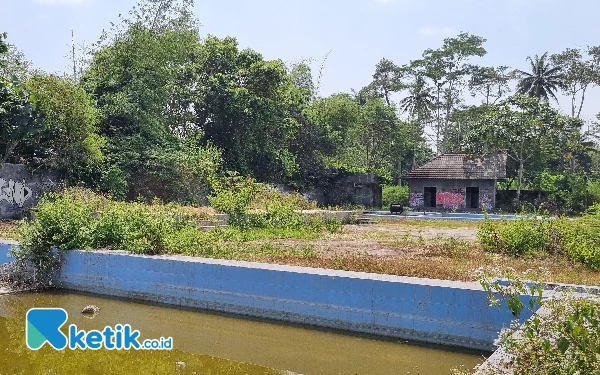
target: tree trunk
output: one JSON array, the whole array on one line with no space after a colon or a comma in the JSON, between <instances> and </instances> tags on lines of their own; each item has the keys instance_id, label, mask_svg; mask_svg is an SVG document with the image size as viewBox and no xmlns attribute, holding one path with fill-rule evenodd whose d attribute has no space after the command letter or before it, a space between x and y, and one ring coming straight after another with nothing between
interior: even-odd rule
<instances>
[{"instance_id":1,"label":"tree trunk","mask_svg":"<svg viewBox=\"0 0 600 375\"><path fill-rule=\"evenodd\" d=\"M400 160L398 162L398 173L397 184L400 185L401 185L402 167L402 160L400 157Z\"/></svg>"},{"instance_id":2,"label":"tree trunk","mask_svg":"<svg viewBox=\"0 0 600 375\"><path fill-rule=\"evenodd\" d=\"M577 116L577 118L580 118L580 116L582 109L583 104L584 104L586 88L588 87L584 87L582 91L582 95L578 111Z\"/></svg>"},{"instance_id":3,"label":"tree trunk","mask_svg":"<svg viewBox=\"0 0 600 375\"><path fill-rule=\"evenodd\" d=\"M516 201L520 203L521 188L523 172L524 167L524 163L522 158L519 159L519 164L518 179L517 188Z\"/></svg>"},{"instance_id":4,"label":"tree trunk","mask_svg":"<svg viewBox=\"0 0 600 375\"><path fill-rule=\"evenodd\" d=\"M438 84L437 88L436 117L436 123L437 121L436 128L437 126L436 133L436 152L439 156L440 152L440 134L441 130L440 109L440 92L441 88Z\"/></svg>"},{"instance_id":5,"label":"tree trunk","mask_svg":"<svg viewBox=\"0 0 600 375\"><path fill-rule=\"evenodd\" d=\"M7 145L5 153L0 161L0 164L4 164L8 158L10 156L17 145L17 142L11 142Z\"/></svg>"},{"instance_id":6,"label":"tree trunk","mask_svg":"<svg viewBox=\"0 0 600 375\"><path fill-rule=\"evenodd\" d=\"M575 117L576 98L576 91L572 91L571 102L572 109L571 113L571 117Z\"/></svg>"}]
</instances>

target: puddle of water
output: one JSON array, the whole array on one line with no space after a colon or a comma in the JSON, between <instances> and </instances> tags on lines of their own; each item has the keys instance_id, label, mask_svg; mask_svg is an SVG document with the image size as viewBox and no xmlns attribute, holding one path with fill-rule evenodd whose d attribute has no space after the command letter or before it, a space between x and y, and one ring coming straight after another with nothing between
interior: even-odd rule
<instances>
[{"instance_id":1,"label":"puddle of water","mask_svg":"<svg viewBox=\"0 0 600 375\"><path fill-rule=\"evenodd\" d=\"M407 344L401 341L387 341L371 337L347 335L342 333L199 311L63 291L50 291L42 293L24 293L12 295L0 295L0 374L223 374L409 374L451 374L451 369L460 365L468 369L483 361L482 355ZM66 333L68 325L75 324L79 329L92 330L120 324L130 324L132 328L141 332L141 338L173 337L173 351L68 350L56 351L47 344L38 351L30 351L25 344L25 314L31 307L62 307L69 313L69 319L63 327ZM92 319L80 313L83 307L93 303L102 309Z\"/></svg>"}]
</instances>

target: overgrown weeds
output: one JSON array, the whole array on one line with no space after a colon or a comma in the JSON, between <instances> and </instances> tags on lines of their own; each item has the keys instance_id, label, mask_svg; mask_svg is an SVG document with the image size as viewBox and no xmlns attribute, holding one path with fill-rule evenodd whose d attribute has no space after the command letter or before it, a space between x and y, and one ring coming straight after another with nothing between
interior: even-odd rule
<instances>
[{"instance_id":1,"label":"overgrown weeds","mask_svg":"<svg viewBox=\"0 0 600 375\"><path fill-rule=\"evenodd\" d=\"M32 268L38 279L43 276L49 282L57 263L57 255L60 251L76 249L118 249L140 254L169 254L174 253L198 256L232 259L248 258L247 254L259 255L280 255L307 256L312 253L306 249L289 251L263 245L244 249L242 243L257 239L292 238L311 238L323 231L338 231L341 223L322 217L307 217L299 211L298 198L269 192L272 201L261 211L249 212L249 207L255 202L259 189L239 178L235 183L242 184L241 188L218 192L213 199L219 209L225 208L233 217L230 227L225 229L217 227L208 231L203 230L197 222L211 219L207 210L192 209L174 204L163 204L157 200L149 204L137 202L122 202L78 188L68 189L63 192L48 194L39 202L34 220L23 222L18 229L18 237L21 246L13 251L15 258L10 278L19 279Z\"/></svg>"},{"instance_id":2,"label":"overgrown weeds","mask_svg":"<svg viewBox=\"0 0 600 375\"><path fill-rule=\"evenodd\" d=\"M483 222L478 232L479 239L484 250L491 252L516 256L532 256L541 257L545 256L564 257L581 263L595 270L600 270L600 205L596 205L591 212L578 219L570 219L563 217L552 218L545 216L523 216L522 218L510 221L503 220L498 222L494 222L488 219Z\"/></svg>"}]
</instances>

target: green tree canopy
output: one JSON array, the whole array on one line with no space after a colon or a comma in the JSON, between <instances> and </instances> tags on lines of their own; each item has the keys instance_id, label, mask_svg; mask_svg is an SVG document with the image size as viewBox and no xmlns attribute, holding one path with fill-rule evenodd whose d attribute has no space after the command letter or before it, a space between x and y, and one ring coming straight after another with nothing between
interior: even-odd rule
<instances>
[{"instance_id":1,"label":"green tree canopy","mask_svg":"<svg viewBox=\"0 0 600 375\"><path fill-rule=\"evenodd\" d=\"M548 54L544 53L541 57L536 54L534 58L528 57L527 59L530 63L531 72L519 70L516 71L520 77L520 81L517 87L517 92L521 94L526 94L547 101L551 98L558 101L555 92L558 91L563 83L562 66L554 66L548 59Z\"/></svg>"},{"instance_id":2,"label":"green tree canopy","mask_svg":"<svg viewBox=\"0 0 600 375\"><path fill-rule=\"evenodd\" d=\"M42 129L36 135L35 139L26 146L21 147L20 155L31 162L40 163L58 170L66 177L69 183L80 184L90 183L96 179L94 175L104 160L102 150L105 140L98 133L98 125L101 119L101 115L90 96L70 79L49 75L35 75L25 83L25 87L35 96L38 121L43 124Z\"/></svg>"}]
</instances>

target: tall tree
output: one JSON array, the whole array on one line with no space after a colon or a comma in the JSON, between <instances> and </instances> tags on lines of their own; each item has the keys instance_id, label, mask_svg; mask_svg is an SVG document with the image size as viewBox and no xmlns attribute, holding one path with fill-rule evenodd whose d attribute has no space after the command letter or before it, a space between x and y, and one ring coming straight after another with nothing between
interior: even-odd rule
<instances>
[{"instance_id":1,"label":"tall tree","mask_svg":"<svg viewBox=\"0 0 600 375\"><path fill-rule=\"evenodd\" d=\"M103 36L94 52L90 66L81 80L81 85L93 96L102 112L102 119L99 125L100 132L107 140L105 150L109 165L113 167L113 175L121 175L127 183L130 198L142 195L150 198L155 195L166 198L174 180L153 172L165 155L166 150L176 151L188 149L181 144L186 136L197 137L196 129L189 125L195 117L191 95L195 82L192 68L194 54L200 43L196 21L191 16L191 2L186 0L143 0L107 34ZM165 177L160 181L157 176ZM201 154L191 150L196 155Z\"/></svg>"},{"instance_id":2,"label":"tall tree","mask_svg":"<svg viewBox=\"0 0 600 375\"><path fill-rule=\"evenodd\" d=\"M18 50L14 45L8 43L6 51L4 54L0 54L0 75L10 80L15 78L21 82L25 81L36 73L32 63L25 56L22 51Z\"/></svg>"},{"instance_id":3,"label":"tall tree","mask_svg":"<svg viewBox=\"0 0 600 375\"><path fill-rule=\"evenodd\" d=\"M581 120L561 115L546 102L528 95L517 94L495 105L486 106L472 113L477 114L464 123L462 145L464 151L476 153L487 152L504 151L517 167L515 173L517 180L517 199L520 198L525 173L529 172L530 178L537 171L543 170L550 159L563 159L564 155L572 154L579 146L581 137L580 130L582 126Z\"/></svg>"},{"instance_id":4,"label":"tall tree","mask_svg":"<svg viewBox=\"0 0 600 375\"><path fill-rule=\"evenodd\" d=\"M509 84L511 77L507 72L508 67L504 66L496 67L483 67L475 66L471 72L471 77L469 81L469 87L473 96L479 95L483 96L483 103L487 105L495 103L510 91Z\"/></svg>"},{"instance_id":5,"label":"tall tree","mask_svg":"<svg viewBox=\"0 0 600 375\"><path fill-rule=\"evenodd\" d=\"M400 109L404 112L408 113L411 118L417 121L420 127L424 126L424 121L429 118L431 113L435 107L435 98L431 92L432 89L426 85L425 79L421 76L417 76L414 83L408 87L408 95L400 101Z\"/></svg>"},{"instance_id":6,"label":"tall tree","mask_svg":"<svg viewBox=\"0 0 600 375\"><path fill-rule=\"evenodd\" d=\"M431 92L432 89L426 85L425 79L421 76L417 76L414 83L409 86L408 95L400 101L400 110L409 114L411 120L412 136L412 148L410 151L412 158L411 169L415 169L417 166L418 147L422 147L422 137L427 134L425 131L425 125L430 121L431 115L435 108L435 98Z\"/></svg>"},{"instance_id":7,"label":"tall tree","mask_svg":"<svg viewBox=\"0 0 600 375\"><path fill-rule=\"evenodd\" d=\"M548 59L548 53L546 52L541 56L535 55L535 58L527 57L527 59L530 63L531 72L527 72L520 70L515 71L521 77L517 87L517 92L521 94L526 94L543 100L548 101L550 97L557 101L558 100L555 94L559 89L563 83L562 66L555 66Z\"/></svg>"},{"instance_id":8,"label":"tall tree","mask_svg":"<svg viewBox=\"0 0 600 375\"><path fill-rule=\"evenodd\" d=\"M0 56L8 51L8 44L6 43L7 33L5 32L1 33L0 34Z\"/></svg>"},{"instance_id":9,"label":"tall tree","mask_svg":"<svg viewBox=\"0 0 600 375\"><path fill-rule=\"evenodd\" d=\"M70 78L38 74L29 79L24 85L36 98L38 115L43 125L42 129L28 146L21 148L21 157L27 158L29 162L33 162L57 169L70 184L94 184L101 164L105 159L102 151L105 141L98 133L98 125L101 115L91 97L79 86L74 83Z\"/></svg>"},{"instance_id":10,"label":"tall tree","mask_svg":"<svg viewBox=\"0 0 600 375\"><path fill-rule=\"evenodd\" d=\"M569 48L562 52L551 56L551 60L554 65L562 67L561 86L562 91L571 98L571 116L579 118L582 110L588 88L600 84L600 47L589 47L586 52L589 58L584 60L584 52L580 49Z\"/></svg>"},{"instance_id":11,"label":"tall tree","mask_svg":"<svg viewBox=\"0 0 600 375\"><path fill-rule=\"evenodd\" d=\"M15 162L20 162L19 155L14 152L18 147L28 142L37 134L42 130L42 124L36 114L37 102L37 98L29 92L17 81L10 81L0 76L0 165L13 158Z\"/></svg>"},{"instance_id":12,"label":"tall tree","mask_svg":"<svg viewBox=\"0 0 600 375\"><path fill-rule=\"evenodd\" d=\"M220 148L223 152L224 165L228 169L251 175L262 181L279 182L291 176L296 170L295 157L287 147L299 123L288 113L292 104L300 105L295 100L306 100L292 94L292 82L282 61L267 61L258 53L252 50L239 50L236 38L229 37L222 39L209 36L198 49L193 67L194 81L195 85L191 91L195 116L194 123L204 134L203 140Z\"/></svg>"},{"instance_id":13,"label":"tall tree","mask_svg":"<svg viewBox=\"0 0 600 375\"><path fill-rule=\"evenodd\" d=\"M391 61L384 58L376 65L376 70L373 76L373 80L370 86L377 92L378 92L385 101L388 106L392 104L390 97L393 92L396 92L406 87L401 80L401 70Z\"/></svg>"},{"instance_id":14,"label":"tall tree","mask_svg":"<svg viewBox=\"0 0 600 375\"><path fill-rule=\"evenodd\" d=\"M408 68L413 71L415 75L422 76L431 81L434 90L435 100L435 122L433 128L437 154L444 153L443 140L447 132L451 114L460 102L465 77L471 72L473 66L467 62L472 57L485 55L486 51L483 44L487 39L467 33L460 33L457 37L444 39L443 46L437 49L427 49L423 54L423 58L412 62Z\"/></svg>"}]
</instances>

